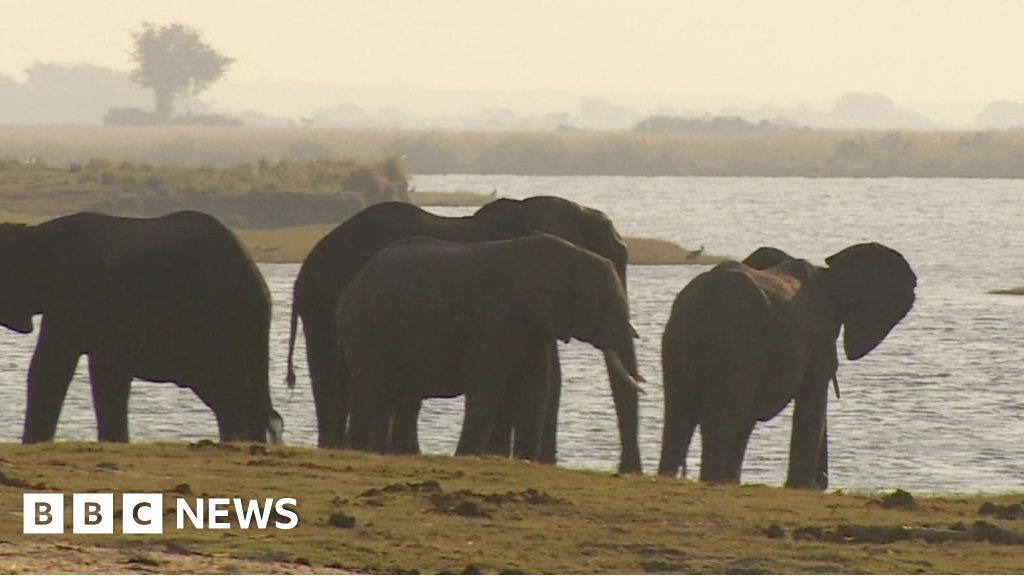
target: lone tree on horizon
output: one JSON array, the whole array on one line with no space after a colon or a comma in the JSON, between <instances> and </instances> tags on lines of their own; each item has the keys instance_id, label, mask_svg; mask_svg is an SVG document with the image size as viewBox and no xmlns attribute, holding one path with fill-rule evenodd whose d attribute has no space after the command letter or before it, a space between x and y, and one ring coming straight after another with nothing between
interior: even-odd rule
<instances>
[{"instance_id":1,"label":"lone tree on horizon","mask_svg":"<svg viewBox=\"0 0 1024 576\"><path fill-rule=\"evenodd\" d=\"M162 26L144 21L141 31L132 34L135 45L130 57L138 66L129 74L132 80L142 86L153 90L155 94L155 116L163 122L172 116L175 99L184 94L197 95L221 78L234 60L218 52L205 42L198 30L177 22Z\"/></svg>"}]
</instances>

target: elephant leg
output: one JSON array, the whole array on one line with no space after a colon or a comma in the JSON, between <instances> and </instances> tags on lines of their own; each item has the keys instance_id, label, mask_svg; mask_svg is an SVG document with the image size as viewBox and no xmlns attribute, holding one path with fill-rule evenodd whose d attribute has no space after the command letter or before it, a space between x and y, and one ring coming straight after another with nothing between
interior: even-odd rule
<instances>
[{"instance_id":1,"label":"elephant leg","mask_svg":"<svg viewBox=\"0 0 1024 576\"><path fill-rule=\"evenodd\" d=\"M456 452L459 455L475 455L483 453L490 439L494 423L505 399L511 374L511 366L505 355L506 344L502 342L477 342L466 351L463 361L462 378L465 400L465 410L463 426Z\"/></svg>"},{"instance_id":2,"label":"elephant leg","mask_svg":"<svg viewBox=\"0 0 1024 576\"><path fill-rule=\"evenodd\" d=\"M98 438L100 442L129 442L128 413L128 405L132 376L113 365L90 354L89 361L89 370L94 409L97 418Z\"/></svg>"},{"instance_id":3,"label":"elephant leg","mask_svg":"<svg viewBox=\"0 0 1024 576\"><path fill-rule=\"evenodd\" d=\"M247 377L244 372L224 372L217 374L209 374L187 384L193 391L213 412L217 421L220 441L225 442L242 442L248 440L248 404L246 397L249 389ZM242 366L241 362L232 362L224 359L223 363L236 366Z\"/></svg>"},{"instance_id":4,"label":"elephant leg","mask_svg":"<svg viewBox=\"0 0 1024 576\"><path fill-rule=\"evenodd\" d=\"M827 402L827 381L821 385L813 385L804 386L800 393L796 396L793 417L789 465L786 488L824 489L816 483L819 471L825 432L825 414Z\"/></svg>"},{"instance_id":5,"label":"elephant leg","mask_svg":"<svg viewBox=\"0 0 1024 576\"><path fill-rule=\"evenodd\" d=\"M244 412L241 412L234 407L229 405L225 405L222 407L214 410L218 425L219 435L221 442L243 442L248 440L248 428Z\"/></svg>"},{"instance_id":6,"label":"elephant leg","mask_svg":"<svg viewBox=\"0 0 1024 576\"><path fill-rule=\"evenodd\" d=\"M524 373L523 366L518 366L512 370L509 386L501 407L495 419L486 451L486 453L508 458L513 454L513 422L515 418L517 398L515 392L524 381Z\"/></svg>"},{"instance_id":7,"label":"elephant leg","mask_svg":"<svg viewBox=\"0 0 1024 576\"><path fill-rule=\"evenodd\" d=\"M418 439L418 419L422 404L422 400L418 398L406 398L399 401L393 421L388 451L401 454L420 454L420 449Z\"/></svg>"},{"instance_id":8,"label":"elephant leg","mask_svg":"<svg viewBox=\"0 0 1024 576\"><path fill-rule=\"evenodd\" d=\"M551 347L548 353L548 362L549 384L547 392L547 402L541 444L540 462L554 465L557 461L557 437L558 419L560 404L560 397L562 386L562 377L557 344L557 340L551 342Z\"/></svg>"},{"instance_id":9,"label":"elephant leg","mask_svg":"<svg viewBox=\"0 0 1024 576\"><path fill-rule=\"evenodd\" d=\"M347 373L343 356L337 352L338 340L336 331L327 319L314 318L315 314L306 314L303 319L303 327L306 344L307 361L317 418L319 447L343 447L345 444L347 411L342 400L346 386L340 373Z\"/></svg>"},{"instance_id":10,"label":"elephant leg","mask_svg":"<svg viewBox=\"0 0 1024 576\"><path fill-rule=\"evenodd\" d=\"M375 399L367 403L358 405L354 404L350 419L350 433L349 437L350 447L357 450L371 451L385 454L388 450L388 439L393 413L389 413L386 407L380 399Z\"/></svg>"},{"instance_id":11,"label":"elephant leg","mask_svg":"<svg viewBox=\"0 0 1024 576\"><path fill-rule=\"evenodd\" d=\"M59 344L59 340L48 327L44 319L36 349L33 355L28 374L27 404L23 435L23 443L47 442L53 440L62 406L71 380L77 367L79 354L66 349Z\"/></svg>"},{"instance_id":12,"label":"elephant leg","mask_svg":"<svg viewBox=\"0 0 1024 576\"><path fill-rule=\"evenodd\" d=\"M725 408L701 417L702 450L700 478L701 482L724 483L737 483L739 479L742 457L742 451L740 451L740 461L736 462L737 442L743 437L743 449L747 443L744 436L749 437L752 426L745 417L737 418L736 414Z\"/></svg>"},{"instance_id":13,"label":"elephant leg","mask_svg":"<svg viewBox=\"0 0 1024 576\"><path fill-rule=\"evenodd\" d=\"M544 345L532 353L527 355L523 363L523 379L518 384L518 392L515 403L515 436L514 453L517 458L540 460L545 422L548 412L547 408L550 371L550 362L549 345Z\"/></svg>"},{"instance_id":14,"label":"elephant leg","mask_svg":"<svg viewBox=\"0 0 1024 576\"><path fill-rule=\"evenodd\" d=\"M736 428L728 454L726 456L723 472L728 481L738 483L740 482L742 465L746 449L751 435L756 423L756 419L751 415L745 421L741 421Z\"/></svg>"},{"instance_id":15,"label":"elephant leg","mask_svg":"<svg viewBox=\"0 0 1024 576\"><path fill-rule=\"evenodd\" d=\"M553 340L548 354L547 369L544 373L537 371L534 379L529 378L522 369L514 371L515 375L512 379L512 389L518 390L520 385L535 386L547 381L547 399L541 438L539 462L550 464L555 464L557 460L557 431L561 384L561 372L557 352L557 341ZM487 453L508 457L512 452L512 424L515 417L517 400L511 390L493 426Z\"/></svg>"},{"instance_id":16,"label":"elephant leg","mask_svg":"<svg viewBox=\"0 0 1024 576\"><path fill-rule=\"evenodd\" d=\"M685 386L674 382L674 378L666 374L665 381L665 408L664 413L662 446L658 472L660 475L674 477L682 468L682 475L686 477L686 463L689 446L694 432L699 422L699 401L695 399L688 400L685 396Z\"/></svg>"},{"instance_id":17,"label":"elephant leg","mask_svg":"<svg viewBox=\"0 0 1024 576\"><path fill-rule=\"evenodd\" d=\"M465 412L463 426L456 452L457 455L478 455L484 453L497 413L501 410L500 402L496 399L492 391L473 390L472 392L467 390L465 397Z\"/></svg>"},{"instance_id":18,"label":"elephant leg","mask_svg":"<svg viewBox=\"0 0 1024 576\"><path fill-rule=\"evenodd\" d=\"M360 413L366 419L362 422L358 422L353 418L353 422L358 425L362 432L361 436L362 440L359 446L352 445L359 448L383 454L389 452L394 422L396 418L397 405L384 396L375 396L365 405L365 410Z\"/></svg>"},{"instance_id":19,"label":"elephant leg","mask_svg":"<svg viewBox=\"0 0 1024 576\"><path fill-rule=\"evenodd\" d=\"M509 393L502 404L493 424L489 442L486 449L486 453L508 458L512 454L512 414L515 409L513 405L514 400Z\"/></svg>"},{"instance_id":20,"label":"elephant leg","mask_svg":"<svg viewBox=\"0 0 1024 576\"><path fill-rule=\"evenodd\" d=\"M641 473L642 467L638 441L639 423L639 399L636 391L622 386L613 384L612 389L613 402L615 407L622 453L620 458L619 473ZM604 358L610 379L615 370L610 362L610 356L606 354Z\"/></svg>"},{"instance_id":21,"label":"elephant leg","mask_svg":"<svg viewBox=\"0 0 1024 576\"><path fill-rule=\"evenodd\" d=\"M390 433L393 421L398 419L396 412L398 403L395 391L399 389L396 378L389 372L387 360L380 352L366 349L361 351L356 362L350 363L348 382L349 429L347 439L350 447L354 449L384 453L389 447Z\"/></svg>"}]
</instances>

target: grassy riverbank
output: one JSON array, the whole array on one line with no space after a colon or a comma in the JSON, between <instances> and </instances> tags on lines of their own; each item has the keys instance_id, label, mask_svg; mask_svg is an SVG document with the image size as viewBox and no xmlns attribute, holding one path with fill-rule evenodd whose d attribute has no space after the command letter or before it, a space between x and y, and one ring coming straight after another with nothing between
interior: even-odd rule
<instances>
[{"instance_id":1,"label":"grassy riverbank","mask_svg":"<svg viewBox=\"0 0 1024 576\"><path fill-rule=\"evenodd\" d=\"M0 445L0 509L7 519L0 527L0 570L7 572L187 571L250 572L350 570L360 572L580 572L613 573L668 572L865 572L872 573L1021 572L1024 568L1024 522L1012 507L1003 509L1004 519L978 513L985 501L1005 505L1021 502L1022 496L905 499L863 494L820 494L757 486L717 487L654 477L620 477L605 473L565 469L504 460L442 457L387 457L349 452L280 447L165 444L113 445L66 443L46 446ZM165 508L173 508L173 497L186 497L297 498L300 523L295 530L173 530L173 512L166 516L163 536L94 535L33 536L21 534L21 493L36 492L163 492Z\"/></svg>"}]
</instances>

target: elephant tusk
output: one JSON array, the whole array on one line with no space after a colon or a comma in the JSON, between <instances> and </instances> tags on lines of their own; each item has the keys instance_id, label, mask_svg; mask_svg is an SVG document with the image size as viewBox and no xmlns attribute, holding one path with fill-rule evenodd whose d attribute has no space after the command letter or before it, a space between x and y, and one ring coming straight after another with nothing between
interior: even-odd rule
<instances>
[{"instance_id":1,"label":"elephant tusk","mask_svg":"<svg viewBox=\"0 0 1024 576\"><path fill-rule=\"evenodd\" d=\"M635 326L630 321L629 325L632 335L634 339L640 339L640 336Z\"/></svg>"},{"instance_id":2,"label":"elephant tusk","mask_svg":"<svg viewBox=\"0 0 1024 576\"><path fill-rule=\"evenodd\" d=\"M833 386L836 398L836 399L840 399L840 390L836 374L834 372L832 379Z\"/></svg>"},{"instance_id":3,"label":"elephant tusk","mask_svg":"<svg viewBox=\"0 0 1024 576\"><path fill-rule=\"evenodd\" d=\"M640 386L640 382L646 382L641 375L631 375L625 367L620 357L614 352L610 350L605 350L604 353L611 366L614 373L616 373L617 377L625 381L628 385L639 393L646 395L646 391Z\"/></svg>"},{"instance_id":4,"label":"elephant tusk","mask_svg":"<svg viewBox=\"0 0 1024 576\"><path fill-rule=\"evenodd\" d=\"M641 376L633 377L627 375L626 380L630 387L637 391L640 395L646 395L646 391L639 383L644 381Z\"/></svg>"}]
</instances>

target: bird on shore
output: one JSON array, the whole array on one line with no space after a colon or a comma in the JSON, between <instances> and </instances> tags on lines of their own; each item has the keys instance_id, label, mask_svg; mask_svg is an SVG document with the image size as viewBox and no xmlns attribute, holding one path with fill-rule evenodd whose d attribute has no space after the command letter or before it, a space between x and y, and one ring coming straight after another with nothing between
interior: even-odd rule
<instances>
[{"instance_id":1,"label":"bird on shore","mask_svg":"<svg viewBox=\"0 0 1024 576\"><path fill-rule=\"evenodd\" d=\"M689 260L694 259L702 255L706 247L702 244L699 249L695 250L689 252L686 259Z\"/></svg>"}]
</instances>

